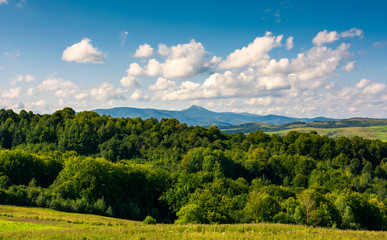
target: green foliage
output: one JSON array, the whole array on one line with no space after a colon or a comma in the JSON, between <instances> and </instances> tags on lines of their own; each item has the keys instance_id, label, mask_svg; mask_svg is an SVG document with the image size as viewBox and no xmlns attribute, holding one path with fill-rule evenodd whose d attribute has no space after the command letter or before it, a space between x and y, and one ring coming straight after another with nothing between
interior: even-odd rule
<instances>
[{"instance_id":1,"label":"green foliage","mask_svg":"<svg viewBox=\"0 0 387 240\"><path fill-rule=\"evenodd\" d=\"M147 216L143 221L144 224L153 225L155 225L157 223L156 219L150 216Z\"/></svg>"},{"instance_id":2,"label":"green foliage","mask_svg":"<svg viewBox=\"0 0 387 240\"><path fill-rule=\"evenodd\" d=\"M0 203L5 204L45 207L65 211L96 214L138 220L151 216L158 222L187 224L198 223L226 223L273 222L356 229L387 230L387 143L355 137L351 138L341 137L336 140L313 132L308 133L290 132L283 136L269 135L259 131L248 134L223 134L215 125L208 128L187 126L174 119L113 118L90 112L75 113L72 109L66 108L52 114L41 115L23 111L17 114L10 110L0 110L0 157Z\"/></svg>"},{"instance_id":3,"label":"green foliage","mask_svg":"<svg viewBox=\"0 0 387 240\"><path fill-rule=\"evenodd\" d=\"M271 222L274 216L278 214L280 211L280 206L277 200L273 197L265 193L259 193L254 191L250 193L249 199L244 210L245 210L248 219L253 222Z\"/></svg>"}]
</instances>

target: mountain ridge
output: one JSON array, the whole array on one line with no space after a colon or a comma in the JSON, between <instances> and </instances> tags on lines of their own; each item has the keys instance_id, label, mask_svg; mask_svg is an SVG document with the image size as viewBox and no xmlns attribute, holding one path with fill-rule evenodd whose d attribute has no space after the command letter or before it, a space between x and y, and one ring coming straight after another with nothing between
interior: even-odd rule
<instances>
[{"instance_id":1,"label":"mountain ridge","mask_svg":"<svg viewBox=\"0 0 387 240\"><path fill-rule=\"evenodd\" d=\"M91 110L101 115L109 115L112 117L127 117L131 118L138 117L145 119L152 117L156 118L159 120L163 118L176 118L180 122L188 125L201 126L209 126L213 125L222 126L227 126L253 122L260 122L272 124L283 124L300 121L302 122L325 121L331 121L338 120L323 117L311 118L295 118L277 115L260 115L249 113L219 112L212 111L200 106L193 105L188 108L179 111L175 110L166 110L147 108L119 107L104 109L99 109Z\"/></svg>"}]
</instances>

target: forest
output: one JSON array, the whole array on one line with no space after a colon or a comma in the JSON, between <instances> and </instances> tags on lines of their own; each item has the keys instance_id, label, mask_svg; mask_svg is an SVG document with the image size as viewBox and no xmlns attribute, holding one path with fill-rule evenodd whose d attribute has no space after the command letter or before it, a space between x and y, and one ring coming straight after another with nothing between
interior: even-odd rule
<instances>
[{"instance_id":1,"label":"forest","mask_svg":"<svg viewBox=\"0 0 387 240\"><path fill-rule=\"evenodd\" d=\"M22 110L19 114L9 110L0 109L0 204L49 208L67 212L90 213L134 220L154 219L159 223L189 224L194 223L212 224L265 222L295 224L350 229L387 230L387 143L379 140L340 137L335 139L319 135L315 132L303 133L292 131L283 136L271 135L258 131L247 134L224 134L215 125L208 128L187 125L174 119L164 119L116 118L87 111L77 113L70 107L50 114L36 114Z\"/></svg>"}]
</instances>

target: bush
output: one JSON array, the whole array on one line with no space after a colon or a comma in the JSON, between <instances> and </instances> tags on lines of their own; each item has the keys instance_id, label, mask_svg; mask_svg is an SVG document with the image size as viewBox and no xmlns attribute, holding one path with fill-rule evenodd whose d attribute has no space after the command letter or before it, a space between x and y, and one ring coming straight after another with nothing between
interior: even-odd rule
<instances>
[{"instance_id":1,"label":"bush","mask_svg":"<svg viewBox=\"0 0 387 240\"><path fill-rule=\"evenodd\" d=\"M153 225L157 223L156 219L150 216L148 216L144 219L143 223L146 224L152 225L151 224Z\"/></svg>"}]
</instances>

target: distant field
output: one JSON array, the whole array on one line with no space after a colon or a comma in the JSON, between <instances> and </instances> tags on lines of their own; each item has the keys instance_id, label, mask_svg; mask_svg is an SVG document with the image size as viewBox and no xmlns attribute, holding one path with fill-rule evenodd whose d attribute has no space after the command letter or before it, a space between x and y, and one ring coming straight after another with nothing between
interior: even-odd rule
<instances>
[{"instance_id":1,"label":"distant field","mask_svg":"<svg viewBox=\"0 0 387 240\"><path fill-rule=\"evenodd\" d=\"M86 214L65 213L46 209L6 206L0 205L0 239L139 239L242 239L349 239L387 239L387 232L342 230L323 228L318 228L296 225L272 224L246 224L224 225L175 225L171 224L167 225L160 224L154 225L146 225L140 222L105 217Z\"/></svg>"},{"instance_id":2,"label":"distant field","mask_svg":"<svg viewBox=\"0 0 387 240\"><path fill-rule=\"evenodd\" d=\"M305 132L315 131L319 134L329 136L327 137L337 138L341 136L350 137L358 136L363 138L372 139L378 139L383 141L387 141L387 125L382 126L360 127L331 128L316 128L310 127L296 128L288 129L280 131L264 132L270 134L275 134L284 135L290 131L294 131Z\"/></svg>"}]
</instances>

